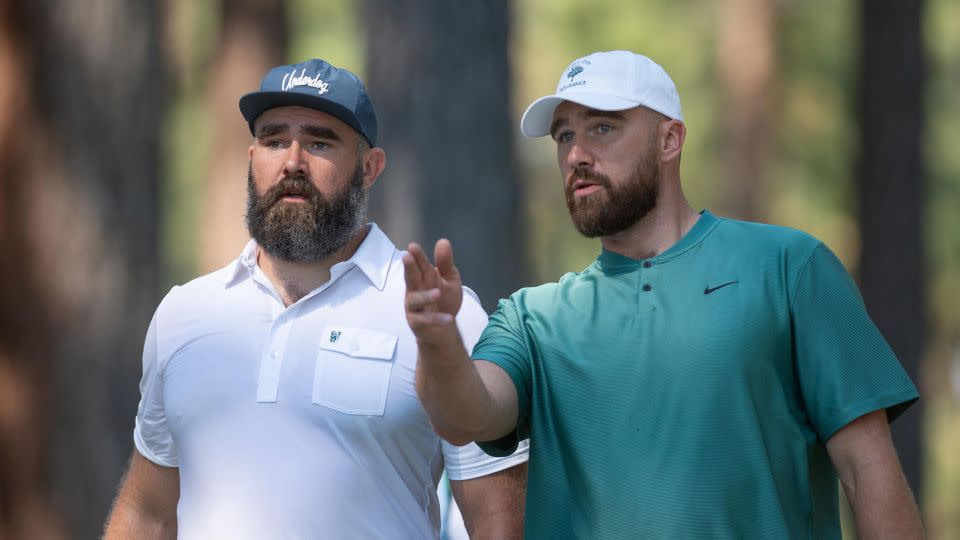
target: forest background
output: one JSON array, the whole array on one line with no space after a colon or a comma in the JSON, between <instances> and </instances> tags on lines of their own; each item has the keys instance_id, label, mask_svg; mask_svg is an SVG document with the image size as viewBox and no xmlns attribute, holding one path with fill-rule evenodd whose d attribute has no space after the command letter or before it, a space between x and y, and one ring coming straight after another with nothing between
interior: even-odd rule
<instances>
[{"instance_id":1,"label":"forest background","mask_svg":"<svg viewBox=\"0 0 960 540\"><path fill-rule=\"evenodd\" d=\"M949 0L497 0L469 3L434 0L171 0L153 3L130 0L0 0L0 236L5 250L0 260L0 538L96 538L131 450L143 335L156 304L171 286L222 266L237 255L243 244L247 131L236 102L272 66L318 56L362 75L378 108L389 166L371 194L371 214L397 244L451 237L466 281L478 292L488 310L511 291L584 268L599 252L598 242L579 237L568 221L551 140L522 138L517 125L527 103L554 90L559 73L572 59L596 50L627 49L646 54L665 66L679 88L688 132L681 175L691 203L723 215L801 228L827 242L857 279L870 313L920 388L923 399L894 424L895 442L921 504L930 538L960 539L960 151L960 3Z\"/></svg>"}]
</instances>

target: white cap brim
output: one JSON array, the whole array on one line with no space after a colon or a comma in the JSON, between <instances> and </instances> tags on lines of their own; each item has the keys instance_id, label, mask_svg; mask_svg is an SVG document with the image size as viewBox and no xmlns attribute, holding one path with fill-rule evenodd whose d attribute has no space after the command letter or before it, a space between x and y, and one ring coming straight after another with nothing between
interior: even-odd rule
<instances>
[{"instance_id":1,"label":"white cap brim","mask_svg":"<svg viewBox=\"0 0 960 540\"><path fill-rule=\"evenodd\" d=\"M615 111L630 109L640 105L637 101L601 93L585 92L568 92L563 93L562 97L558 95L545 96L538 99L529 106L523 115L521 121L521 132L528 137L541 137L549 134L555 110L562 102L569 101L598 110Z\"/></svg>"}]
</instances>

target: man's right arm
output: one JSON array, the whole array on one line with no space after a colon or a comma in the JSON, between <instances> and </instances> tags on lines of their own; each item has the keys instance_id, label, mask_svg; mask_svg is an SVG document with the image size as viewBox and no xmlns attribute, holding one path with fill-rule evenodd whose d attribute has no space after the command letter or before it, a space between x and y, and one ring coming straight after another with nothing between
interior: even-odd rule
<instances>
[{"instance_id":1,"label":"man's right arm","mask_svg":"<svg viewBox=\"0 0 960 540\"><path fill-rule=\"evenodd\" d=\"M134 450L128 470L123 480L116 500L107 523L105 540L148 539L175 539L177 535L176 509L179 498L179 469L175 467L163 467L150 461Z\"/></svg>"},{"instance_id":2,"label":"man's right arm","mask_svg":"<svg viewBox=\"0 0 960 540\"><path fill-rule=\"evenodd\" d=\"M486 361L471 361L456 325L455 317L462 304L462 284L449 241L440 239L435 248L436 268L432 265L419 245L411 244L404 258L406 293L405 307L408 322L418 342L418 361L416 371L416 384L419 396L436 432L452 444L461 445L474 441L497 440L513 431L518 419L517 393L512 380L501 367Z\"/></svg>"}]
</instances>

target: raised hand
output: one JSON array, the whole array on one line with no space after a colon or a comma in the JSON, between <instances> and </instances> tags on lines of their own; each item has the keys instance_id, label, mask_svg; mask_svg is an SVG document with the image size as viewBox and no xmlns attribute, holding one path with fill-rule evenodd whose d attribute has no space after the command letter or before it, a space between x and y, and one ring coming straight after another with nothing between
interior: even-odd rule
<instances>
[{"instance_id":1,"label":"raised hand","mask_svg":"<svg viewBox=\"0 0 960 540\"><path fill-rule=\"evenodd\" d=\"M462 301L462 282L459 272L454 263L452 247L448 240L440 239L436 244L434 252L435 267L430 262L422 248L416 243L409 244L408 253L403 256L406 287L405 306L408 324L420 340L429 339L448 333L456 315L459 311Z\"/></svg>"}]
</instances>

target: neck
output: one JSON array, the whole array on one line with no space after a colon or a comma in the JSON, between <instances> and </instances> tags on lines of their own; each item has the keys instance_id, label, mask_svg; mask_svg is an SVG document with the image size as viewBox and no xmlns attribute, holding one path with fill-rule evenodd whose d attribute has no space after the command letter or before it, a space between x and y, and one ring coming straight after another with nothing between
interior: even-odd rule
<instances>
[{"instance_id":1,"label":"neck","mask_svg":"<svg viewBox=\"0 0 960 540\"><path fill-rule=\"evenodd\" d=\"M656 207L647 215L627 229L613 235L602 237L601 242L605 249L633 259L644 259L653 257L670 248L691 229L700 216L690 205L679 188L679 178L674 182L664 182L661 186L662 191Z\"/></svg>"},{"instance_id":2,"label":"neck","mask_svg":"<svg viewBox=\"0 0 960 540\"><path fill-rule=\"evenodd\" d=\"M306 263L281 260L271 255L262 249L258 249L257 262L280 296L285 306L289 306L296 302L318 287L330 280L330 270L333 265L348 259L354 254L369 232L369 226L363 226L354 233L345 245L329 256L319 261Z\"/></svg>"}]
</instances>

